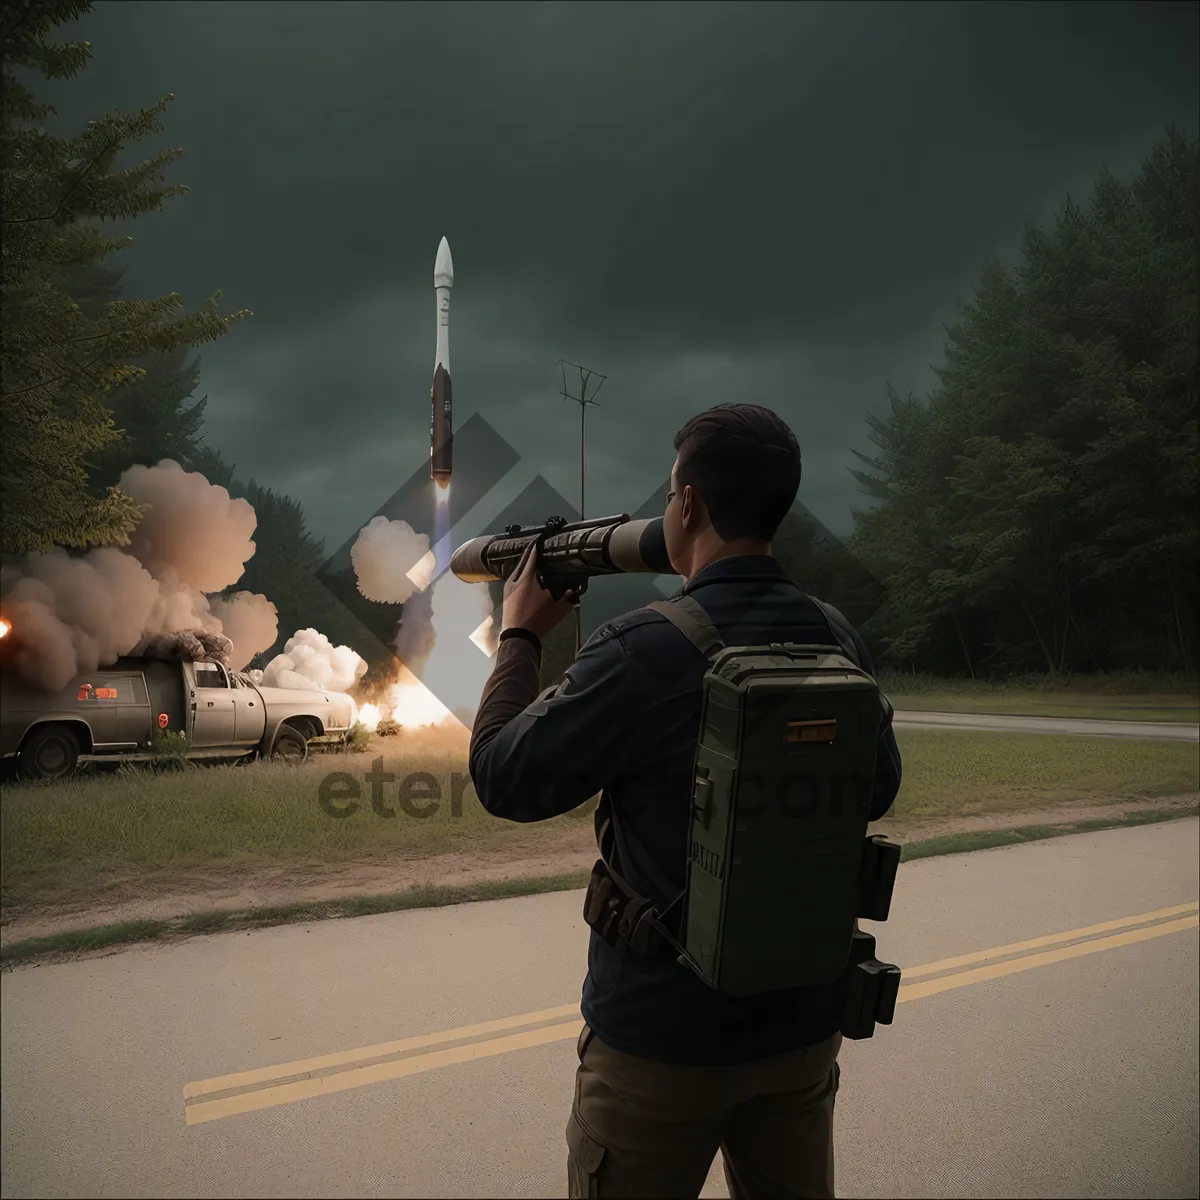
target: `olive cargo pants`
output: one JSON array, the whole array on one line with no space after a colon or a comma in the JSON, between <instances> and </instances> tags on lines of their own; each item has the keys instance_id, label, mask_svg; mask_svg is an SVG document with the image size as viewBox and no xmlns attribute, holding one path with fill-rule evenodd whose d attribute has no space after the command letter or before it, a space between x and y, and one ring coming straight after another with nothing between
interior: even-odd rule
<instances>
[{"instance_id":1,"label":"olive cargo pants","mask_svg":"<svg viewBox=\"0 0 1200 1200\"><path fill-rule=\"evenodd\" d=\"M840 1033L819 1044L754 1062L721 1066L697 1066L660 1063L616 1051L599 1040L586 1024L579 1038L575 1097L567 1128L569 1197L573 1200L588 1198L697 1198L720 1147L731 1200L790 1200L801 1197L834 1197L833 1114L840 1073L836 1061L843 1037Z\"/></svg>"}]
</instances>

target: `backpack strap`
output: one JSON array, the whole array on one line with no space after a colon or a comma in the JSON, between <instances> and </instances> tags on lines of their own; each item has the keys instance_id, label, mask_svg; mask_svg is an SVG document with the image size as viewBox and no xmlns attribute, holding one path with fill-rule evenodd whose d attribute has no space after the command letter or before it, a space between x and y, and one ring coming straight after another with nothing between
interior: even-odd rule
<instances>
[{"instance_id":1,"label":"backpack strap","mask_svg":"<svg viewBox=\"0 0 1200 1200\"><path fill-rule=\"evenodd\" d=\"M661 614L679 630L707 660L711 660L726 646L707 612L699 602L689 595L684 594L672 599L651 602L646 607ZM631 861L634 857L630 852L618 826L615 812L603 799L597 810L595 823L597 844L603 858L612 872L613 850L617 850L624 861ZM676 890L647 855L640 855L638 864L663 895L671 895ZM664 912L670 911L682 896L680 892Z\"/></svg>"},{"instance_id":2,"label":"backpack strap","mask_svg":"<svg viewBox=\"0 0 1200 1200\"><path fill-rule=\"evenodd\" d=\"M662 615L676 627L709 662L726 646L707 612L693 595L685 593L671 599L652 602L645 607ZM827 621L834 636L842 650L855 665L862 666L851 628L842 615L836 609L796 587L798 591L812 601Z\"/></svg>"},{"instance_id":3,"label":"backpack strap","mask_svg":"<svg viewBox=\"0 0 1200 1200\"><path fill-rule=\"evenodd\" d=\"M689 594L683 594L673 599L650 602L646 607L662 615L682 633L707 660L711 660L726 646L708 614L699 601Z\"/></svg>"},{"instance_id":4,"label":"backpack strap","mask_svg":"<svg viewBox=\"0 0 1200 1200\"><path fill-rule=\"evenodd\" d=\"M840 646L850 661L861 669L862 663L849 624L841 614L831 606L810 595L809 597L829 623L831 629Z\"/></svg>"},{"instance_id":5,"label":"backpack strap","mask_svg":"<svg viewBox=\"0 0 1200 1200\"><path fill-rule=\"evenodd\" d=\"M654 958L677 958L684 950L666 923L687 891L674 888L656 865L644 854L638 857L638 864L661 894L673 897L663 909L637 892L614 867L614 859L619 856L624 863L634 858L622 834L616 814L607 797L602 796L595 814L595 835L602 862L596 865L585 905L585 921L611 944L619 937L639 952ZM682 595L673 599L652 602L646 607L661 614L679 630L708 661L724 648L724 643L704 608L693 597Z\"/></svg>"},{"instance_id":6,"label":"backpack strap","mask_svg":"<svg viewBox=\"0 0 1200 1200\"><path fill-rule=\"evenodd\" d=\"M635 856L618 827L615 814L606 796L602 795L594 816L594 826L597 845L602 857L612 873L618 875L612 864L615 857L620 857L624 863L635 862L650 879L659 892L666 896L676 895L664 911L669 911L679 899L678 891L645 853Z\"/></svg>"}]
</instances>

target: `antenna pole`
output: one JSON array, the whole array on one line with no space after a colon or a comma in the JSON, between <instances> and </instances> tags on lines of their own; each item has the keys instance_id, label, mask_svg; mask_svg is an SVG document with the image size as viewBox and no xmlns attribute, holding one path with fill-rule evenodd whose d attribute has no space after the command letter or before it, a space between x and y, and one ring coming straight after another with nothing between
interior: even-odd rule
<instances>
[{"instance_id":1,"label":"antenna pole","mask_svg":"<svg viewBox=\"0 0 1200 1200\"><path fill-rule=\"evenodd\" d=\"M561 398L573 400L580 405L581 422L580 433L580 497L579 520L585 519L585 426L587 405L598 406L595 398L607 377L580 365L560 359L558 364L562 375ZM574 612L575 634L575 656L579 654L581 647L581 607L577 605ZM566 371L568 367L579 372L580 382L578 395L573 394L567 387ZM589 397L588 389L594 380L595 384Z\"/></svg>"}]
</instances>

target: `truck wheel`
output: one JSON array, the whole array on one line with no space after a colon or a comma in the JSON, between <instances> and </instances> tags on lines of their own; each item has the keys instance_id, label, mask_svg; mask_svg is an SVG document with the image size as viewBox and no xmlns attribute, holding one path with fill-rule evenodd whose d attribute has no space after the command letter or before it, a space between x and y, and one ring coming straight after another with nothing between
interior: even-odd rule
<instances>
[{"instance_id":1,"label":"truck wheel","mask_svg":"<svg viewBox=\"0 0 1200 1200\"><path fill-rule=\"evenodd\" d=\"M32 733L19 753L19 775L26 780L49 780L61 778L71 773L76 767L81 750L77 736L69 727L62 725L48 725L39 728Z\"/></svg>"},{"instance_id":2,"label":"truck wheel","mask_svg":"<svg viewBox=\"0 0 1200 1200\"><path fill-rule=\"evenodd\" d=\"M300 763L306 760L307 754L307 741L301 733L291 726L283 725L279 729L274 742L271 755L272 759L293 763Z\"/></svg>"}]
</instances>

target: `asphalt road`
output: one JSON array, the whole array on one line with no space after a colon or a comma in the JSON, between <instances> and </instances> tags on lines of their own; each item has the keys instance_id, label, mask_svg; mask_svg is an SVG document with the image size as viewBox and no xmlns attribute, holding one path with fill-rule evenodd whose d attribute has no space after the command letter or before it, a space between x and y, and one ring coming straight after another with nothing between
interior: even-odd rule
<instances>
[{"instance_id":1,"label":"asphalt road","mask_svg":"<svg viewBox=\"0 0 1200 1200\"><path fill-rule=\"evenodd\" d=\"M1078 735L1125 738L1200 741L1200 725L1187 723L1109 720L1105 719L914 711L897 710L893 721L894 727L982 730L987 731Z\"/></svg>"},{"instance_id":2,"label":"asphalt road","mask_svg":"<svg viewBox=\"0 0 1200 1200\"><path fill-rule=\"evenodd\" d=\"M16 969L2 976L2 1195L16 1196L554 1196L565 1191L563 1131L573 1086L578 995L586 950L579 891L144 946L72 963ZM902 867L891 921L876 928L882 954L906 968L895 1024L844 1050L837 1130L839 1194L860 1197L1196 1196L1199 1187L1197 918L1199 821L1188 819L910 863ZM725 1195L716 1163L704 1196Z\"/></svg>"}]
</instances>

